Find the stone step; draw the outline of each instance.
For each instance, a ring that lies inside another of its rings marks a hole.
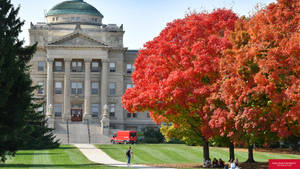
[[[101,133],[101,129],[99,121],[97,120],[78,122],[70,122],[69,120],[68,125],[66,121],[56,119],[54,123],[54,129],[55,129],[53,133],[55,134],[57,139],[59,139],[62,144],[67,144],[82,143],[89,144],[87,143],[96,144],[110,144],[110,138],[102,134]],[[68,129],[69,131],[69,139],[68,136]],[[88,132],[88,131],[90,131],[90,136]]]

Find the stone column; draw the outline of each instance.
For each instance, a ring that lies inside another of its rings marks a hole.
[[[46,116],[49,118],[53,117],[53,107],[54,109],[53,100],[53,65],[54,59],[52,58],[48,58],[47,61],[47,103],[46,110],[47,108]]]
[[[91,80],[90,76],[91,72],[90,74],[91,63],[91,59],[86,58],[85,60],[84,58],[85,64],[85,83],[84,87],[85,85],[84,100],[84,119],[91,119],[91,113],[90,109],[91,103],[90,105],[91,91]]]
[[[104,105],[107,105],[107,98],[108,90],[107,92],[108,84],[107,80],[108,68],[108,59],[102,59],[102,63],[101,80],[101,109],[104,108]]]
[[[69,120],[71,116],[70,113],[71,109],[70,111],[70,91],[71,87],[70,82],[70,68],[71,60],[73,59],[67,58],[64,59],[65,68],[64,85],[64,107],[63,111],[64,109],[63,119],[65,120]]]

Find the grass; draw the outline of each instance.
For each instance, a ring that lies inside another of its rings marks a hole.
[[[203,155],[202,147],[196,146],[188,146],[180,144],[138,144],[132,145],[134,156],[131,162],[138,164],[172,164],[203,163]],[[113,158],[120,161],[126,162],[126,158],[125,153],[129,146],[130,145],[97,145],[97,147],[101,149]],[[286,154],[279,154],[263,152],[254,152],[254,159],[258,162],[268,162],[268,159],[299,159],[300,155]],[[211,159],[216,157],[217,159],[221,158],[225,161],[229,161],[229,155],[228,148],[222,148],[210,147],[210,155]],[[235,149],[235,156],[242,162],[246,161],[248,156],[247,150],[243,149]]]
[[[9,157],[5,164],[0,164],[0,168],[7,169],[74,169],[78,168],[91,169],[113,169],[117,167],[111,167],[97,164],[90,161],[80,152],[77,148],[70,145],[61,145],[58,149],[38,150],[22,150],[18,151],[15,157],[11,158]]]

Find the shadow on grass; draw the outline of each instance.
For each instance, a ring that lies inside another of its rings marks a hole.
[[[77,147],[59,147],[54,149],[63,149],[61,150],[66,149],[77,149]]]
[[[0,164],[0,168],[4,168],[2,167],[9,168],[76,168],[93,167],[97,167],[97,166],[101,167],[105,166],[100,164],[95,164],[89,163],[91,164],[68,164],[70,165],[64,164]]]
[[[17,156],[22,155],[53,155],[62,154],[60,153],[18,153],[16,154]]]
[[[120,148],[110,148],[100,147],[96,147],[99,149],[122,149]]]

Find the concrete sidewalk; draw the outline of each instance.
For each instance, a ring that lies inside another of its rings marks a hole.
[[[90,144],[73,144],[91,161],[97,163],[99,163],[111,166],[120,167],[128,167],[127,163],[123,162],[117,161],[113,159],[100,149],[96,148],[94,145]],[[129,166],[130,168],[147,169],[159,169],[157,168],[163,169],[159,167],[154,167],[143,165],[136,165],[134,164]],[[173,169],[171,168],[163,168],[166,169]]]

